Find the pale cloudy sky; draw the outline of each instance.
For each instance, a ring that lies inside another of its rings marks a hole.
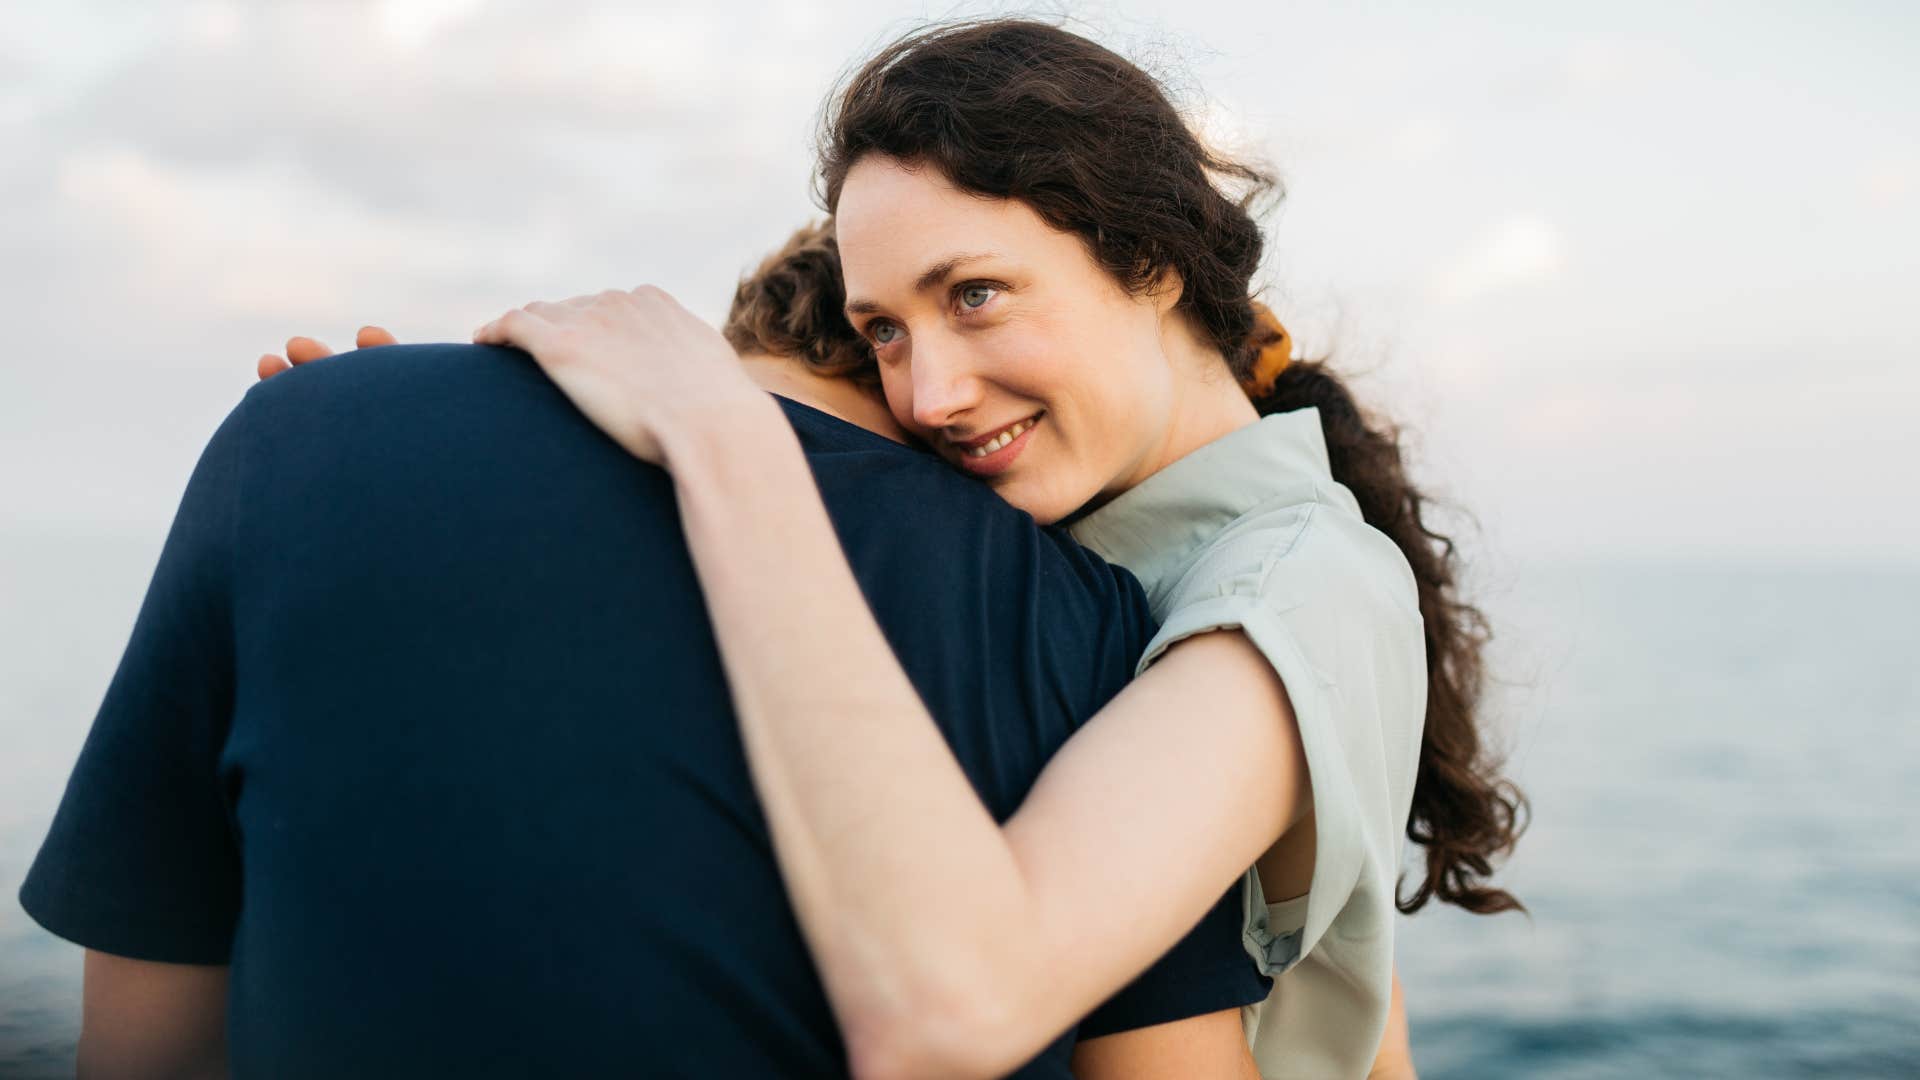
[[[1308,348],[1334,347],[1365,373],[1362,394],[1414,430],[1424,479],[1478,514],[1487,558],[1594,557],[1916,561],[1920,556],[1914,411],[1920,399],[1920,13],[1911,4],[1343,4],[1185,1],[1050,7],[1171,78],[1212,137],[1265,155],[1285,176],[1290,194],[1270,222],[1270,294]],[[923,17],[990,9],[862,3],[266,2],[0,2],[0,310],[11,339],[0,359],[0,502],[10,531],[137,534],[159,542],[200,446],[253,379],[253,359],[298,332],[345,345],[360,322],[383,322],[407,340],[463,340],[474,325],[517,303],[657,281],[716,319],[737,275],[810,214],[808,144],[820,98],[844,66]]]

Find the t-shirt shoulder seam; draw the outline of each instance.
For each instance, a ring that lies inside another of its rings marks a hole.
[[[1290,504],[1305,507],[1303,519],[1297,527],[1286,530],[1284,535],[1276,538],[1274,544],[1263,554],[1261,568],[1255,583],[1254,596],[1264,607],[1268,598],[1269,586],[1288,558],[1298,550],[1310,531],[1314,530],[1320,513],[1321,502],[1316,493],[1316,498],[1304,504]]]
[[[1320,522],[1326,513],[1338,513],[1338,509],[1324,510],[1326,499],[1317,497],[1309,502],[1290,504],[1304,508],[1304,518],[1297,527],[1287,530],[1286,535],[1276,539],[1275,544],[1262,556],[1262,565],[1255,582],[1254,593],[1264,602],[1268,597],[1268,591],[1274,580],[1283,570],[1298,567],[1297,561],[1288,563],[1311,537],[1317,540],[1319,535],[1331,527]],[[1377,531],[1363,519],[1355,517],[1353,522],[1364,529]],[[1370,562],[1364,571],[1371,574],[1376,568]]]

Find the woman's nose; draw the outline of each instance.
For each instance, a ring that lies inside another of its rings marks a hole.
[[[981,393],[980,382],[955,342],[935,336],[931,341],[925,338],[915,340],[911,360],[913,387],[913,416],[916,423],[928,429],[944,429],[960,421],[979,404]]]

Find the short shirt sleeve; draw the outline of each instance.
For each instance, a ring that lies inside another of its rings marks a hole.
[[[1216,630],[1240,630],[1256,646],[1287,688],[1312,780],[1316,851],[1311,889],[1302,898],[1267,898],[1251,869],[1242,884],[1243,946],[1264,974],[1279,975],[1313,952],[1337,924],[1337,961],[1371,985],[1382,963],[1390,976],[1393,892],[1424,718],[1426,683],[1424,636],[1409,570],[1390,540],[1325,504],[1279,508],[1216,552],[1192,575],[1205,589],[1177,599],[1140,662],[1142,670],[1185,638]]]
[[[121,660],[86,739],[49,831],[19,891],[23,909],[50,932],[88,948],[132,958],[175,963],[226,964],[241,901],[238,848],[216,775],[234,696],[234,651],[230,600],[243,405],[231,413],[206,446],[188,482]]]

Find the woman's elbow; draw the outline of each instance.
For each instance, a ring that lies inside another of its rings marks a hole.
[[[1004,1076],[1035,1056],[1049,1040],[1010,1005],[1013,996],[981,988],[931,994],[889,1015],[853,1019],[845,1033],[850,1072],[854,1080],[923,1080],[928,1077],[989,1078]]]

